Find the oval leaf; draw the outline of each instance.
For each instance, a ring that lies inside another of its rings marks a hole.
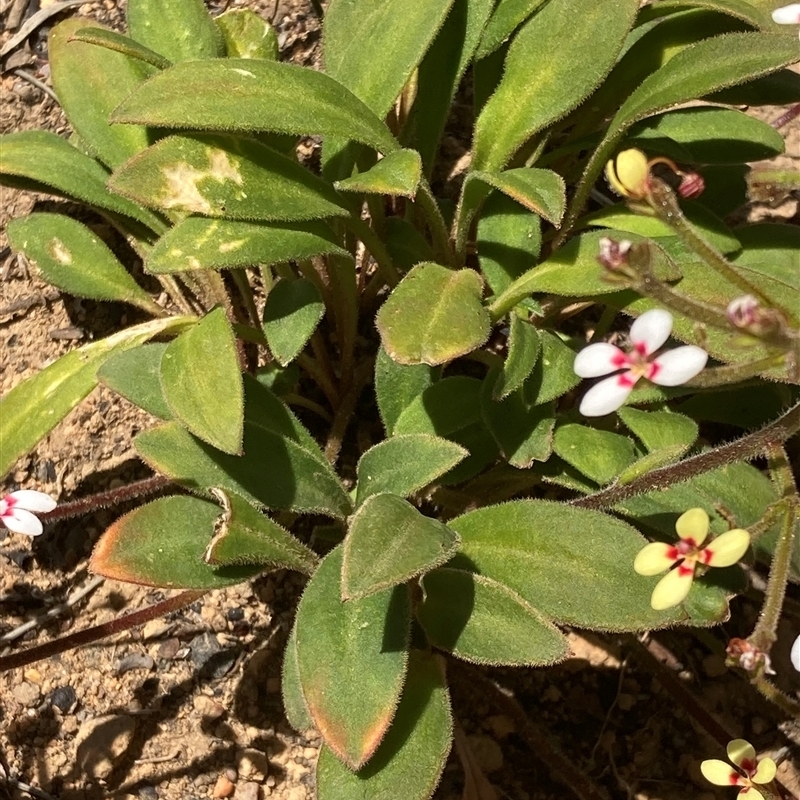
[[[431,365],[443,364],[469,352],[482,345],[489,336],[490,319],[481,302],[482,281],[479,275],[471,269],[454,270],[432,263],[416,265],[394,290],[377,315],[377,324],[385,350],[396,361],[403,364],[425,363]]]
[[[126,582],[174,589],[215,589],[240,583],[264,570],[262,566],[227,566],[216,568],[204,562],[202,556],[214,532],[214,527],[221,513],[219,505],[198,498],[183,496],[173,496],[159,499],[140,507],[120,518],[105,531],[92,553],[89,570],[105,577]]]
[[[263,324],[264,331],[270,350],[280,365],[285,366],[292,362],[303,349],[317,327],[325,312],[325,306],[317,288],[312,282],[304,278],[293,280],[280,279],[269,291],[264,309]]]
[[[396,422],[402,412],[415,397],[432,384],[436,377],[434,373],[438,371],[425,364],[411,365],[398,364],[381,347],[376,358],[374,383],[377,402],[380,414],[387,436],[391,436]]]
[[[302,691],[297,660],[296,633],[296,625],[294,625],[288,638],[285,649],[281,675],[281,689],[285,715],[289,723],[296,731],[301,732],[313,728],[314,724]]]
[[[83,142],[101,161],[113,168],[150,144],[149,134],[143,126],[113,126],[109,124],[109,116],[114,108],[149,76],[157,71],[154,67],[142,61],[97,45],[71,40],[73,34],[86,27],[86,19],[71,18],[53,27],[48,39],[48,51],[51,62],[53,86],[70,123]]]
[[[69,37],[71,42],[83,42],[103,47],[124,55],[129,58],[137,59],[158,69],[163,69],[172,65],[170,61],[154,51],[140,44],[129,37],[108,29],[96,27],[86,27],[78,30]]]
[[[385,440],[366,451],[358,462],[356,506],[371,496],[383,492],[389,492],[400,497],[407,497],[431,483],[459,463],[469,455],[468,451],[454,443],[442,438],[426,434],[410,434]]]
[[[359,599],[402,583],[449,560],[458,548],[459,537],[437,520],[424,516],[412,505],[398,496],[384,493],[372,495],[360,506],[351,520],[344,544],[342,575],[342,598],[346,600]]]
[[[453,723],[448,692],[440,657],[415,650],[410,653],[408,676],[396,715],[384,740],[368,764],[357,772],[351,771],[336,758],[328,747],[323,746],[317,766],[316,780],[319,800],[351,800],[355,798],[374,800],[393,800],[398,797],[398,787],[402,786],[403,800],[429,800],[438,784],[450,750],[453,732]]]
[[[621,472],[632,464],[638,455],[633,441],[627,437],[607,431],[600,430],[581,424],[570,423],[562,425],[556,430],[553,445],[554,451],[568,463],[595,482],[602,485],[612,482]]]
[[[232,58],[277,60],[279,56],[279,47],[278,38],[274,28],[251,9],[230,9],[214,19],[221,32],[225,43],[228,58]]]
[[[129,303],[151,313],[162,316],[164,312],[135,281],[106,245],[85,225],[61,214],[37,213],[11,221],[7,230],[11,247],[21,251],[36,264],[48,282],[67,293],[80,297]]]
[[[308,584],[297,609],[296,628],[298,670],[303,694],[315,726],[335,755],[352,769],[358,769],[371,757],[384,737],[395,714],[406,672],[410,611],[405,587],[384,590],[361,600],[343,602],[340,597],[342,561],[342,547],[337,547],[325,557]]]
[[[563,178],[551,170],[528,168],[520,168],[497,172],[475,171],[468,175],[467,182],[478,181],[503,193],[530,211],[535,213],[555,226],[559,224],[564,213],[566,201],[566,188]],[[469,192],[469,186],[465,185],[465,193]]]
[[[338,82],[318,71],[290,64],[254,59],[217,59],[205,61],[178,64],[156,75],[140,87],[118,107],[113,116],[113,122],[136,123],[172,128],[201,130],[272,131],[302,135],[318,135],[350,139],[370,145],[385,153],[393,152],[398,146],[385,124],[358,98]]]
[[[137,346],[157,335],[177,332],[195,322],[193,317],[175,317],[153,321],[131,327],[107,338],[69,352],[50,365],[11,389],[0,401],[0,476],[5,476],[18,458],[28,452],[68,414],[97,384],[96,371],[111,355]]]
[[[568,641],[554,625],[509,588],[486,577],[457,569],[441,568],[426,574],[421,580],[423,599],[417,609],[417,617],[431,644],[467,661],[483,664],[514,666],[539,666],[556,663],[564,659],[569,651]]]
[[[223,308],[218,308],[208,314],[191,329],[174,340],[164,352],[160,366],[161,383],[165,398],[171,410],[193,434],[226,453],[236,454],[241,451],[243,428],[243,385],[234,335]]]
[[[422,164],[420,156],[416,151],[403,149],[387,155],[368,170],[346,179],[335,182],[335,188],[342,191],[407,197],[411,199],[415,197],[422,173]]]
[[[174,136],[163,139],[128,162],[113,174],[109,185],[112,189],[147,206],[164,210],[238,219],[283,220],[303,220],[334,216],[345,216],[349,213],[330,186],[291,159],[257,142],[231,137],[193,137]]]
[[[172,420],[174,416],[164,397],[160,379],[160,365],[163,354],[169,345],[165,342],[144,344],[112,356],[97,370],[97,378],[100,383],[110,388],[135,405],[161,420]]]

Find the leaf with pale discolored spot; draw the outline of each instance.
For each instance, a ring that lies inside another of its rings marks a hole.
[[[443,364],[480,347],[488,337],[490,329],[490,319],[481,302],[482,278],[472,269],[452,270],[437,264],[426,263],[417,265],[404,277],[378,312],[376,321],[384,349],[396,361],[403,364]]]
[[[422,173],[422,164],[420,156],[416,151],[404,149],[387,155],[366,171],[334,183],[335,188],[340,191],[406,197],[411,199],[415,197]]]
[[[79,41],[71,41],[71,35],[86,27],[86,19],[73,18],[62,21],[52,29],[48,38],[48,52],[51,66],[53,87],[72,127],[92,153],[113,169],[151,143],[150,133],[142,126],[117,126],[109,124],[109,116],[115,107],[150,76],[157,72],[156,68],[142,61],[108,49]]]
[[[222,511],[217,504],[198,498],[186,496],[172,496],[159,499],[139,507],[119,519],[106,530],[93,551],[89,567],[92,572],[111,579],[157,587],[183,589],[217,589],[243,582],[263,571],[263,566],[226,566],[217,568],[204,563],[203,554],[214,532],[215,525]]]
[[[126,14],[127,25],[130,37],[175,62],[191,59],[204,59],[217,58],[224,55],[222,35],[212,19],[203,0],[128,0]]]
[[[569,649],[566,639],[553,624],[511,589],[489,578],[458,569],[440,568],[426,574],[420,581],[423,598],[417,609],[417,617],[431,644],[467,661],[483,664],[514,666],[540,666],[559,662],[567,656]]]
[[[344,542],[341,582],[341,595],[344,600],[358,600],[407,581],[448,561],[458,549],[459,537],[438,520],[424,516],[407,501],[393,494],[382,493],[372,495],[359,506],[349,523],[349,530]]]
[[[227,56],[231,58],[279,60],[279,46],[278,37],[274,28],[251,9],[235,8],[226,11],[213,19],[223,35]]]
[[[632,563],[647,541],[634,528],[615,518],[598,512],[543,500],[519,500],[472,511],[447,523],[463,537],[460,551],[450,566],[471,571],[504,584],[524,598],[530,605],[555,622],[596,630],[629,631],[656,629],[684,622],[696,625],[710,625],[725,619],[728,613],[725,591],[706,582],[695,582],[688,599],[682,606],[664,611],[654,611],[650,605],[650,595],[659,577],[647,578],[633,574]]]
[[[103,385],[108,387],[135,405],[162,420],[171,420],[175,418],[165,399],[160,380],[160,366],[162,357],[169,344],[165,342],[144,344],[113,356],[106,361],[97,372],[98,381]]]
[[[384,737],[394,716],[406,674],[410,613],[406,587],[386,589],[363,599],[343,602],[341,598],[342,549],[340,545],[326,556],[309,582],[298,606],[296,621],[297,662],[302,691],[315,726],[335,755],[352,769],[358,769],[369,760]]]
[[[325,312],[325,306],[317,288],[312,282],[304,278],[293,280],[280,279],[269,291],[263,314],[263,328],[270,350],[280,365],[285,366],[292,362],[303,349],[317,327]]]
[[[96,372],[105,361],[115,354],[140,345],[157,335],[170,335],[184,330],[196,322],[194,317],[170,317],[131,327],[104,339],[69,352],[44,369],[20,383],[7,393],[0,402],[0,476],[5,476],[18,458],[33,449],[97,384]]]
[[[327,746],[322,747],[317,767],[316,780],[319,800],[351,800],[356,797],[371,800],[396,800],[401,785],[403,800],[429,800],[438,784],[451,747],[453,731],[453,721],[443,665],[439,656],[412,649],[409,660],[408,676],[396,715],[381,745],[367,764],[357,772],[352,771],[339,761]]]
[[[628,437],[576,423],[568,423],[559,426],[555,433],[553,444],[554,451],[568,463],[595,482],[601,485],[612,482],[621,472],[632,464],[638,455],[633,441]]]
[[[17,133],[0,136],[0,181],[4,185],[76,199],[100,210],[113,212],[138,221],[155,230],[163,229],[164,223],[150,211],[111,191],[105,186],[110,175],[96,160],[84,154],[61,137],[46,131],[25,131]]]
[[[374,494],[389,492],[400,497],[407,497],[431,483],[456,465],[470,454],[464,448],[448,440],[427,434],[409,434],[390,438],[372,447],[361,456],[357,468],[357,484],[356,507]]]
[[[348,215],[348,210],[330,186],[293,160],[255,141],[232,137],[189,136],[170,136],[158,142],[127,162],[112,175],[109,186],[115,191],[147,206],[157,209],[233,219],[270,221],[305,220]]]
[[[129,303],[152,314],[163,316],[164,312],[137,283],[101,239],[83,224],[61,214],[35,213],[26,217],[18,218],[9,223],[7,231],[11,247],[23,253],[35,263],[47,281],[61,290],[78,297]]]
[[[394,426],[402,412],[414,398],[434,382],[437,377],[438,370],[425,364],[411,365],[398,364],[381,347],[376,358],[374,383],[377,402],[380,414],[387,436],[392,436]]]
[[[214,567],[248,565],[264,566],[274,569],[292,569],[307,575],[312,574],[318,562],[316,555],[287,531],[238,495],[215,489],[213,493],[225,511],[217,521],[213,537],[203,555],[203,560]]]
[[[171,273],[197,269],[225,269],[274,264],[309,259],[318,255],[330,254],[345,257],[351,257],[328,225],[320,221],[296,221],[291,223],[244,221],[191,216],[180,222],[164,234],[146,256],[145,267],[148,272],[155,274]]]
[[[244,415],[244,399],[242,379],[234,335],[223,308],[217,308],[208,314],[191,329],[174,340],[165,350],[160,363],[161,386],[167,403],[174,414],[195,436],[227,453],[236,454],[241,452]]]
[[[370,145],[384,153],[392,152],[399,147],[386,126],[363,102],[341,84],[322,72],[290,64],[263,60],[230,58],[178,64],[156,75],[125,99],[113,113],[115,123],[139,123],[167,128],[218,131],[269,131],[350,139]]]

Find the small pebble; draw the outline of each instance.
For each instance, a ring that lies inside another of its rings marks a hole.
[[[190,644],[191,652],[191,660],[198,668],[203,676],[218,679],[224,677],[231,669],[237,657],[237,652],[233,649],[223,649],[214,635],[206,633],[194,638]]]
[[[234,783],[224,775],[220,775],[215,784],[212,794],[212,798],[227,798],[232,795],[236,788]]]
[[[241,621],[244,617],[244,610],[240,606],[236,606],[227,610],[225,614],[228,621],[234,622]]]
[[[27,708],[34,708],[39,704],[41,697],[41,688],[37,685],[27,681],[23,681],[14,687],[12,693],[15,700]]]
[[[261,796],[261,792],[259,784],[254,782],[246,782],[239,785],[236,790],[235,796],[235,800],[260,800]]]
[[[164,640],[158,648],[157,655],[159,659],[168,660],[174,659],[181,647],[179,638],[172,637],[171,638]]]
[[[159,794],[156,788],[151,786],[146,786],[139,789],[138,796],[139,800],[158,800]]]
[[[155,662],[153,658],[148,655],[137,653],[133,653],[117,661],[114,665],[114,671],[117,675],[121,675],[129,671],[140,669],[149,671],[155,669]]]
[[[51,693],[49,698],[51,705],[57,707],[63,714],[72,713],[77,705],[77,696],[75,691],[70,685],[56,687]]]

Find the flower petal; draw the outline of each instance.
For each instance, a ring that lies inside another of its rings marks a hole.
[[[590,345],[581,350],[576,356],[573,367],[575,373],[582,378],[592,378],[602,376],[618,370],[628,365],[628,359],[625,353],[619,348],[609,343],[599,342]]]
[[[691,588],[694,574],[694,567],[685,567],[681,565],[667,573],[656,586],[651,596],[651,607],[655,610],[664,610],[679,605],[687,596]]]
[[[675,558],[670,556],[669,553],[674,551],[674,548],[662,542],[654,542],[647,545],[639,552],[635,558],[633,566],[635,572],[641,575],[650,576],[658,574],[667,570],[676,562]]]
[[[636,382],[636,377],[629,371],[606,379],[593,386],[584,396],[579,407],[580,413],[588,417],[600,417],[615,411],[623,405]]]
[[[751,777],[752,781],[759,784],[765,784],[769,783],[774,779],[777,772],[777,764],[770,758],[767,757],[760,760],[755,773]]]
[[[31,536],[39,536],[43,531],[43,527],[41,522],[35,515],[30,512],[20,508],[14,508],[13,510],[2,517],[2,521],[8,529],[16,533],[25,534]]]
[[[795,640],[792,646],[790,656],[791,662],[796,671],[800,671],[800,635]]]
[[[766,800],[763,794],[757,789],[751,786],[740,789],[737,800]]]
[[[52,511],[56,507],[57,502],[47,494],[33,490],[20,490],[11,493],[10,496],[18,507],[25,509],[32,512],[45,513]]]
[[[708,781],[717,786],[728,786],[737,784],[732,780],[735,776],[738,780],[739,776],[727,763],[717,759],[711,759],[702,761],[700,768],[703,775]]]
[[[772,12],[772,17],[773,21],[779,24],[800,24],[800,3],[795,3],[777,9]]]
[[[630,339],[643,355],[649,356],[661,347],[667,340],[672,329],[673,321],[672,315],[664,309],[654,309],[644,313],[633,322],[630,331]]]
[[[750,543],[750,533],[743,529],[734,529],[721,534],[702,550],[702,563],[716,567],[725,567],[730,566],[738,562],[746,552]]]
[[[708,534],[709,528],[709,518],[704,509],[697,507],[688,510],[677,519],[675,527],[677,532],[681,539],[692,540],[696,546],[701,545],[705,540]]]
[[[708,355],[702,348],[692,345],[688,345],[669,350],[662,354],[652,362],[653,372],[647,377],[654,383],[664,386],[677,386],[685,383],[701,372],[707,363]]]
[[[756,752],[753,746],[747,741],[743,739],[734,739],[728,743],[726,750],[729,760],[739,768],[746,762],[756,763]]]

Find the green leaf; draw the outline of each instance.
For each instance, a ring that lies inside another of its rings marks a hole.
[[[296,625],[293,626],[286,644],[282,665],[281,684],[282,697],[286,718],[289,723],[296,731],[302,732],[315,727],[302,692],[297,659],[296,634]]]
[[[494,190],[483,204],[477,226],[476,246],[481,271],[494,294],[501,294],[513,281],[531,268],[539,259],[542,238],[540,217],[534,214],[503,193]]]
[[[174,340],[164,352],[160,364],[161,383],[166,401],[173,413],[194,435],[226,453],[237,454],[241,452],[244,419],[243,412],[244,396],[235,338],[223,308],[217,308],[208,314],[194,326]]]
[[[539,7],[543,4],[544,0],[500,0],[485,28],[475,55],[476,60],[484,58],[492,53],[509,39],[517,28]]]
[[[407,679],[396,715],[381,745],[367,764],[357,772],[353,772],[340,762],[328,747],[322,746],[317,766],[316,781],[319,800],[350,800],[361,797],[365,800],[398,800],[398,787],[402,787],[403,800],[429,800],[438,784],[451,747],[453,723],[448,692],[440,657],[412,649],[410,654]]]
[[[559,426],[555,433],[553,447],[556,453],[568,463],[600,485],[610,483],[626,468],[631,465],[638,455],[633,441],[628,437],[606,431],[595,429],[583,424],[570,423]]]
[[[541,354],[534,367],[533,372],[524,385],[526,401],[534,405],[540,405],[560,397],[578,384],[581,380],[575,373],[573,368],[575,353],[557,335],[545,330],[540,330]]]
[[[780,133],[767,123],[735,109],[713,108],[683,108],[645,120],[633,127],[628,134],[628,143],[649,152],[667,155],[697,164],[734,164],[769,159],[784,152],[786,146]],[[680,154],[670,151],[670,143],[678,143]]]
[[[97,209],[114,212],[136,220],[155,230],[163,228],[163,223],[152,213],[127,199],[117,195],[107,189],[106,185],[109,175],[97,161],[81,152],[59,136],[46,131],[27,131],[0,136],[0,174],[3,184],[23,189],[45,192],[79,200]]]
[[[197,498],[185,496],[172,496],[159,499],[137,508],[119,519],[105,531],[93,551],[89,567],[91,571],[104,577],[126,582],[173,589],[217,589],[243,582],[263,571],[263,566],[232,566],[214,567],[204,562],[203,554],[214,533],[215,525],[222,512],[217,504]]]
[[[397,268],[404,271],[409,271],[417,263],[434,260],[435,256],[432,249],[422,233],[409,221],[395,216],[394,216],[386,219],[383,240],[392,261]]]
[[[305,346],[325,313],[325,307],[316,285],[304,278],[293,280],[281,279],[270,289],[264,310],[263,325],[269,347],[279,364],[285,366],[292,362]]]
[[[397,586],[448,561],[458,549],[459,538],[441,522],[423,515],[407,501],[393,494],[382,493],[370,495],[358,508],[349,523],[349,530],[344,542],[341,582],[341,595],[343,600],[358,600],[393,586]]]
[[[490,330],[490,319],[481,302],[482,280],[475,271],[468,269],[454,271],[434,263],[424,263],[416,266],[404,277],[378,312],[376,320],[384,349],[394,360],[404,364],[424,363],[434,365],[446,363],[479,347],[487,340]]]
[[[527,321],[512,313],[510,317],[510,329],[508,343],[508,354],[502,369],[498,374],[492,389],[491,398],[496,401],[502,400],[520,388],[533,370],[539,356],[541,348],[541,342],[538,329]]]
[[[749,23],[754,27],[759,28],[765,27],[772,28],[773,24],[768,14],[762,11],[757,7],[760,1],[766,8],[766,4],[759,0],[748,2],[744,0],[663,0],[656,5],[647,7],[644,12],[645,18],[650,11],[654,15],[664,15],[690,8],[698,8],[707,9],[730,15]]]
[[[487,20],[494,6],[494,0],[455,0],[442,27],[418,67],[415,96],[409,119],[405,123],[401,138],[420,153],[427,178],[431,177],[440,141],[457,89],[470,62]]]
[[[428,573],[420,581],[423,599],[417,609],[417,617],[431,643],[435,646],[467,661],[482,664],[513,666],[541,666],[561,662],[570,652],[565,638],[553,624],[515,592],[497,581],[465,571],[451,568],[441,568]]]
[[[448,440],[428,434],[407,434],[393,437],[373,446],[362,455],[357,465],[357,484],[356,507],[377,493],[389,492],[400,497],[408,497],[434,481],[466,458],[469,454],[464,448]]]
[[[345,216],[350,212],[328,184],[291,159],[255,141],[232,137],[189,136],[172,136],[161,140],[128,162],[114,173],[109,184],[113,190],[153,208],[234,219],[283,220],[304,220],[335,216]]]
[[[282,527],[240,497],[217,490],[214,494],[223,507],[224,513],[216,523],[213,538],[208,544],[203,557],[204,561],[214,567],[244,565],[268,566],[273,569],[292,569],[308,575],[313,573],[319,561],[314,553]]]
[[[333,254],[348,258],[349,252],[343,249],[330,227],[319,221],[295,222],[284,224],[276,222],[255,222],[190,216],[180,222],[159,239],[147,256],[145,264],[147,271],[156,274],[172,273],[196,269],[219,269],[278,264],[296,260],[306,260],[318,255]]]
[[[132,38],[174,62],[190,59],[215,58],[224,55],[224,50],[221,33],[210,16],[203,0],[128,0],[126,17],[129,32]]]
[[[230,9],[214,19],[222,34],[225,43],[226,53],[229,58],[262,59],[277,61],[279,54],[279,47],[278,38],[274,28],[251,9]]]
[[[696,582],[684,607],[658,612],[650,608],[650,595],[658,578],[645,578],[633,572],[633,560],[647,541],[629,525],[602,513],[542,500],[521,500],[471,511],[447,524],[462,536],[462,546],[452,566],[467,569],[506,585],[544,615],[556,622],[592,629],[619,631],[649,630],[681,622],[704,625],[724,619],[728,613],[723,590],[707,583]]]
[[[171,66],[171,62],[159,54],[140,44],[129,37],[105,28],[93,27],[84,27],[73,33],[69,38],[69,42],[82,42],[106,48],[132,59],[136,59],[160,70]]]
[[[19,458],[34,448],[97,384],[96,371],[112,355],[140,345],[155,336],[179,332],[196,321],[191,317],[173,317],[152,321],[128,328],[107,338],[71,351],[50,365],[11,389],[0,401],[0,476],[5,476]]]
[[[551,170],[528,168],[519,168],[497,172],[473,171],[468,174],[465,183],[465,205],[473,182],[478,182],[498,190],[514,200],[525,208],[535,213],[555,226],[559,224],[564,213],[566,201],[566,190],[563,178]]]
[[[10,244],[14,250],[23,252],[30,260],[34,261],[46,280],[61,290],[78,297],[129,303],[153,314],[163,316],[163,311],[135,281],[106,245],[85,225],[61,214],[36,213],[10,221],[7,230]]]
[[[83,142],[99,159],[112,168],[117,166],[151,143],[147,130],[139,126],[111,126],[108,120],[113,109],[148,77],[156,72],[155,68],[141,61],[99,46],[70,40],[72,35],[86,26],[86,19],[72,18],[55,25],[48,38],[48,51],[51,63],[53,86],[70,123]]]
[[[194,491],[206,494],[214,487],[237,494],[258,505],[272,508],[324,514],[340,519],[346,517],[351,509],[349,499],[332,470],[313,452],[287,437],[247,420],[244,425],[243,456],[233,456],[222,452],[198,440],[176,422],[170,422],[139,434],[135,440],[136,451],[152,468]]]
[[[696,442],[699,432],[698,424],[688,417],[671,411],[646,411],[630,408],[621,408],[617,413],[624,424],[642,443],[649,452],[653,452],[663,449],[677,446],[682,448],[684,453]]]
[[[165,399],[160,380],[160,367],[163,354],[169,345],[164,342],[144,344],[111,356],[97,371],[97,378],[100,383],[110,388],[135,405],[161,420],[172,420],[174,416]]]
[[[514,466],[520,469],[529,469],[535,461],[546,461],[550,456],[553,446],[553,431],[555,424],[555,409],[551,403],[536,405],[528,403],[523,388],[518,389],[501,400],[494,400],[492,388],[497,379],[497,371],[491,371],[485,380],[482,395],[482,411],[483,419],[498,445],[503,456]]]
[[[383,348],[380,348],[376,359],[374,385],[379,411],[387,436],[392,436],[394,427],[400,415],[413,399],[434,382],[437,370],[425,364],[409,365],[399,364],[390,357]]]
[[[416,151],[403,149],[389,154],[366,171],[334,183],[335,188],[340,191],[406,197],[411,199],[415,197],[422,174],[422,164],[420,156]]]
[[[521,30],[512,43],[506,60],[504,77],[495,93],[486,104],[477,121],[475,130],[472,168],[478,170],[497,170],[502,168],[525,141],[578,106],[606,76],[617,58],[639,5],[638,0],[618,0],[587,5],[583,0],[549,0]]]
[[[340,597],[343,548],[338,546],[326,556],[309,582],[297,609],[296,628],[298,668],[302,690],[315,726],[334,753],[352,769],[358,769],[371,757],[384,737],[395,714],[406,672],[410,614],[408,596],[404,586],[387,589],[362,599],[343,602]]]
[[[388,129],[354,94],[324,73],[290,64],[252,59],[224,59],[178,64],[154,76],[125,100],[114,112],[113,122],[136,123],[172,128],[218,131],[272,131],[302,135],[319,135],[362,142],[386,153],[393,152],[398,146]]]
[[[387,3],[382,0],[332,0],[325,13],[324,48],[325,72],[354,93],[381,119],[385,116],[409,79],[444,22],[453,0],[417,0],[413,3]]]

